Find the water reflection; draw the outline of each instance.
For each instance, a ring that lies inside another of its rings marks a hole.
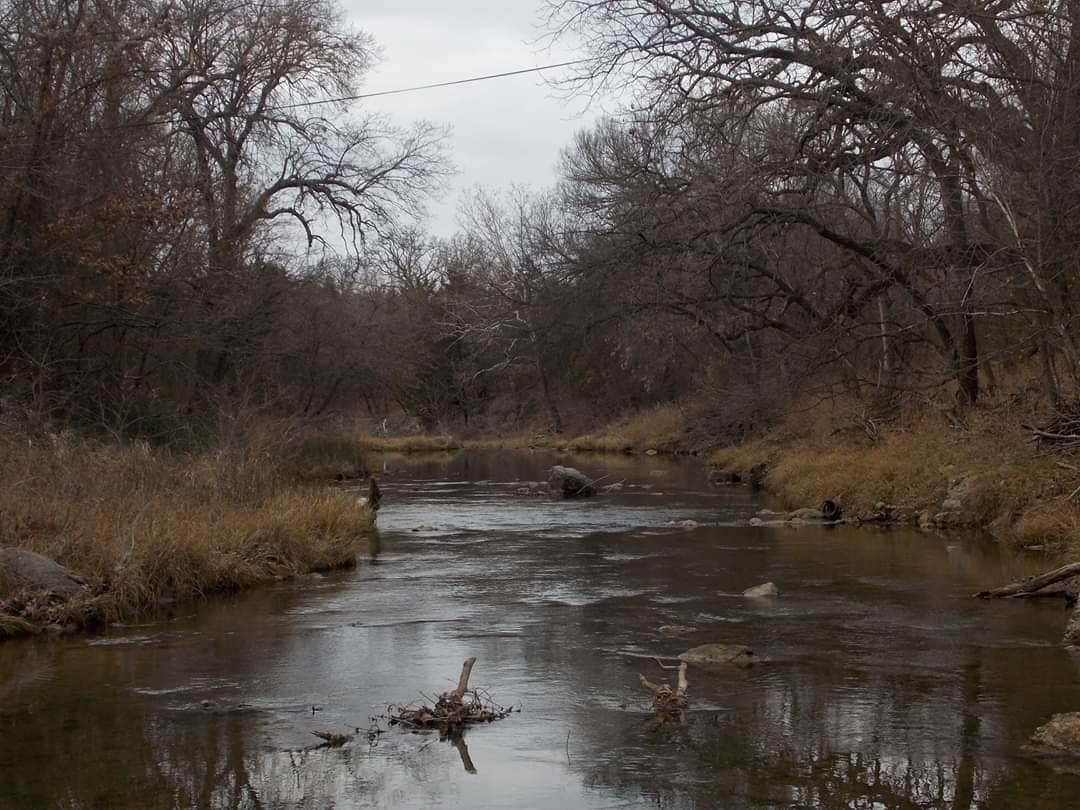
[[[694,466],[655,459],[568,459],[592,472],[627,480],[623,491],[601,501],[569,504],[514,494],[521,482],[541,479],[551,454],[466,454],[416,465],[388,461],[381,547],[356,571],[309,578],[209,605],[169,622],[117,630],[104,637],[0,645],[0,808],[86,808],[566,807],[1059,808],[1074,807],[1080,776],[1025,759],[1019,747],[1038,722],[1080,703],[1076,660],[1057,645],[1063,614],[1053,605],[981,604],[968,597],[976,589],[1023,574],[1027,565],[976,539],[952,544],[910,533],[734,527],[761,506],[744,490],[709,491]],[[464,657],[479,656],[473,682],[522,712],[450,739],[392,729],[369,740],[364,732],[389,703],[407,703],[452,687]],[[650,659],[705,642],[746,643],[771,661],[752,670],[691,669],[691,710],[684,725],[649,726],[651,696],[637,685],[638,672],[662,678]],[[777,601],[744,600],[741,589],[770,579],[782,587]],[[345,748],[317,747],[315,730],[357,735]],[[673,623],[693,628],[678,637],[659,631]],[[687,518],[703,525],[688,530],[672,524]]]

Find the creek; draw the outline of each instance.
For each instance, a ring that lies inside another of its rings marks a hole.
[[[1080,709],[1080,660],[1059,644],[1066,615],[1060,605],[977,601],[970,594],[1042,569],[1045,562],[1019,559],[981,536],[944,538],[903,530],[747,525],[767,501],[744,488],[710,488],[700,463],[662,458],[471,451],[429,459],[384,458],[378,541],[354,570],[306,577],[182,610],[172,618],[86,637],[17,640],[0,645],[0,810],[163,808],[558,808],[1075,808],[1080,791],[1080,770],[1048,765],[1023,755],[1023,741],[1054,713]],[[450,689],[466,657],[478,657],[471,683],[520,712],[465,732],[462,745],[393,727],[368,739],[367,731],[390,704],[408,704]],[[652,660],[710,641],[746,645],[768,661],[752,668],[689,669],[691,709],[684,725],[649,726],[651,696],[638,685],[638,672],[655,681],[669,675]],[[624,486],[599,498],[571,502],[517,492],[559,461]],[[343,748],[319,748],[313,730],[356,734]],[[781,589],[778,599],[746,599],[741,591],[770,580]]]

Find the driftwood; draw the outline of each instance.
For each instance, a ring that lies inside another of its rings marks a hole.
[[[687,665],[684,661],[678,667],[677,686],[673,689],[669,684],[658,684],[651,682],[644,674],[639,674],[639,680],[643,686],[654,694],[654,708],[656,719],[662,722],[680,718],[688,707],[688,699],[686,695],[688,687],[687,673]]]
[[[476,658],[472,657],[464,661],[457,688],[441,695],[432,707],[421,705],[417,707],[405,707],[390,715],[390,725],[400,725],[414,729],[438,729],[448,734],[458,733],[467,725],[490,722],[507,717],[513,708],[504,708],[484,699],[477,691],[469,689],[469,680]]]
[[[1032,598],[1039,595],[1050,596],[1065,596],[1066,592],[1062,589],[1051,593],[1041,593],[1050,586],[1075,577],[1080,576],[1080,563],[1071,563],[1043,574],[1027,578],[996,589],[980,592],[974,595],[979,598]]]
[[[1068,604],[1077,604],[1067,625],[1064,637],[1065,643],[1070,646],[1080,646],[1080,603],[1078,597],[1080,590],[1080,563],[1071,563],[1040,575],[1027,578],[996,589],[976,593],[977,598],[1064,598]]]

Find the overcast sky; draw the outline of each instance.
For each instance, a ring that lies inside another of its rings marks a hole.
[[[371,109],[385,112],[402,124],[421,119],[451,126],[451,158],[458,170],[444,201],[432,204],[428,226],[433,233],[446,236],[456,229],[455,212],[460,191],[477,186],[496,188],[519,182],[541,188],[552,184],[560,149],[570,142],[575,132],[591,125],[603,112],[595,104],[586,110],[584,100],[560,100],[536,73],[459,86],[421,91],[361,102]],[[581,56],[566,49],[552,52],[535,43],[542,33],[537,26],[537,0],[342,0],[348,14],[358,27],[374,36],[382,50],[383,60],[361,88],[367,92],[452,80],[569,60]]]

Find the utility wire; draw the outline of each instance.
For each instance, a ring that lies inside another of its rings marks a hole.
[[[261,109],[259,114],[300,108],[354,101],[467,84],[534,73],[582,64],[592,61],[586,58],[532,67],[441,82],[329,98],[309,100],[287,104],[268,106]],[[172,116],[164,118],[153,118],[126,122],[103,128],[110,131],[185,123],[186,119],[181,116]],[[252,112],[237,111],[232,113],[216,112],[209,116],[216,120],[249,116]],[[0,138],[6,137],[10,138],[12,134],[0,132]],[[14,168],[1,165],[0,168]]]
[[[402,88],[317,100],[301,102],[267,108],[271,110],[281,110],[301,107],[352,101],[446,87],[515,76],[581,64],[591,61],[587,58],[563,62],[455,80],[413,86]]]

